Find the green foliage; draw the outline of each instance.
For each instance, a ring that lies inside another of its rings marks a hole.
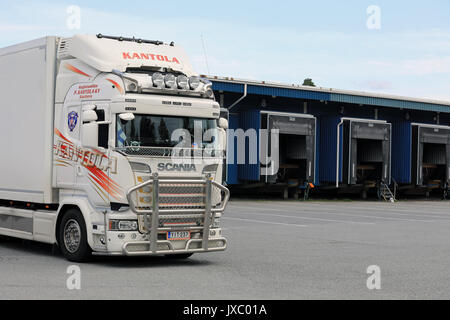
[[[305,80],[304,78],[303,86],[310,86],[314,87],[316,86],[312,80],[311,78],[306,78]]]

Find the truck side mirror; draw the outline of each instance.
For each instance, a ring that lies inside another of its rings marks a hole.
[[[227,148],[227,134],[225,129],[219,128],[218,131],[218,135],[219,145],[222,151],[226,152]]]
[[[98,136],[99,130],[98,123],[94,122],[90,122],[88,123],[84,123],[82,126],[82,134],[81,132],[82,137],[81,141],[83,147],[88,148],[98,149]]]
[[[218,122],[218,126],[223,129],[226,130],[228,129],[228,120],[224,118],[219,118]]]
[[[92,121],[96,121],[98,120],[98,116],[96,112],[95,111],[91,109],[92,110],[87,110],[83,111],[83,113],[82,117],[83,123],[92,122]]]
[[[98,116],[94,109],[89,108],[85,109],[82,114],[82,120],[83,122],[81,130],[81,143],[83,147],[88,148],[93,148],[98,149],[98,134],[99,132],[98,123],[94,122],[98,120]]]
[[[135,119],[135,117],[133,113],[121,113],[120,115],[119,113],[119,118],[125,121],[130,121]]]

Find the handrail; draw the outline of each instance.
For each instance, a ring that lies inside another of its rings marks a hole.
[[[221,201],[223,202],[221,207],[212,209],[211,210],[213,213],[222,212],[224,211],[227,204],[230,198],[230,193],[229,189],[218,183],[214,181],[211,181],[212,185],[216,186],[217,187],[221,190],[225,192],[225,196],[223,200]]]

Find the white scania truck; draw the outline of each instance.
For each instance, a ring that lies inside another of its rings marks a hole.
[[[221,184],[226,140],[227,119],[220,118],[220,108],[214,97],[210,82],[198,77],[193,70],[183,50],[173,44],[140,39],[99,35],[76,35],[70,38],[47,37],[0,49],[0,109],[0,235],[22,238],[58,245],[66,258],[72,261],[83,261],[92,255],[167,255],[184,258],[194,253],[226,250],[227,243],[220,228],[220,219],[229,198],[229,191]]]

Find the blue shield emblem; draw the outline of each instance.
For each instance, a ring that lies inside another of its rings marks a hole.
[[[74,111],[73,111],[68,114],[68,127],[71,132],[75,129],[76,125],[77,125],[78,113]]]

